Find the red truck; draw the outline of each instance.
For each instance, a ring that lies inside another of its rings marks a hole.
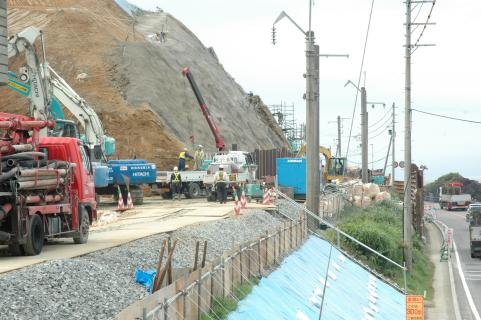
[[[81,140],[75,138],[39,137],[39,131],[54,127],[54,121],[39,121],[27,116],[0,113],[0,244],[7,245],[12,255],[36,255],[41,252],[46,239],[55,238],[71,238],[78,244],[87,243],[90,225],[96,218],[96,206],[93,173],[88,150]]]

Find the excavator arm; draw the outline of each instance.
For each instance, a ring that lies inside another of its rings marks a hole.
[[[52,100],[56,99],[73,114],[84,131],[85,135],[85,140],[91,151],[94,160],[104,160],[115,152],[115,139],[105,136],[101,121],[98,116],[85,100],[78,95],[75,91],[54,69],[50,67],[46,60],[42,65],[40,62],[34,46],[35,41],[42,36],[42,32],[34,27],[29,27],[14,36],[9,40],[8,48],[9,58],[13,57],[25,52],[26,58],[26,70],[20,74],[20,81],[30,83],[30,90],[28,96],[30,103],[30,112],[33,117],[43,120],[47,120],[51,118],[53,114],[52,109]],[[106,138],[109,142],[109,148],[105,146]]]

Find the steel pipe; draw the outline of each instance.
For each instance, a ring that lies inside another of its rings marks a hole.
[[[46,154],[45,153],[32,151],[33,152],[24,152],[12,154],[2,157],[3,160],[13,159],[17,159],[34,160],[34,159],[32,158],[37,157],[45,158]]]
[[[29,204],[46,202],[47,203],[55,202],[59,202],[63,200],[65,196],[61,195],[48,195],[44,196],[38,195],[30,195],[25,198],[25,203]]]
[[[9,171],[1,174],[0,177],[0,182],[3,182],[13,178],[17,175],[18,170],[17,166]]]
[[[64,184],[65,180],[62,178],[58,179],[39,180],[33,181],[21,181],[16,183],[17,189],[21,190],[30,189],[44,189],[57,188],[59,184]]]
[[[23,170],[21,168],[18,175],[22,177],[27,177],[48,176],[55,176],[59,175],[60,176],[64,176],[68,173],[66,169],[29,169]]]

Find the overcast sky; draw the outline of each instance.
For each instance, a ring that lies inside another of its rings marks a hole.
[[[130,2],[148,10],[159,7],[175,16],[194,32],[206,46],[213,46],[223,65],[245,89],[260,95],[266,104],[291,103],[295,105],[298,122],[305,122],[305,102],[302,98],[305,88],[305,81],[302,76],[305,71],[305,37],[286,19],[277,24],[277,45],[271,45],[271,26],[283,9],[303,28],[307,29],[308,1],[278,0],[250,0],[236,1],[214,0],[131,0]],[[431,21],[436,22],[436,26],[428,26],[420,43],[435,43],[436,47],[421,48],[413,54],[412,77],[412,92],[413,108],[458,117],[481,121],[481,79],[481,48],[478,33],[481,29],[481,0],[446,1],[438,0],[434,8]],[[316,0],[313,9],[313,28],[321,53],[349,53],[350,59],[332,58],[320,61],[320,142],[335,151],[337,130],[335,117],[352,118],[356,90],[351,86],[343,87],[348,79],[357,82],[359,74],[371,0],[348,0],[334,1]],[[404,31],[405,9],[403,1],[379,1],[375,2],[364,68],[368,101],[386,102],[386,110],[381,106],[369,107],[369,124],[377,124],[394,102],[398,108],[396,114],[397,120],[396,160],[403,161],[404,141]],[[413,113],[413,162],[428,166],[427,181],[449,172],[459,172],[469,178],[481,180],[480,164],[481,160],[481,140],[479,136],[481,125],[451,121]],[[371,135],[375,160],[385,157],[389,140],[387,131],[383,134],[382,121],[374,129]],[[350,161],[359,162],[359,140],[351,139]],[[343,153],[346,152],[350,121],[345,119],[343,131]],[[432,4],[424,4],[419,13],[418,22],[424,22]],[[354,119],[353,136],[360,133],[359,104]],[[417,39],[421,27],[413,34],[413,40]],[[374,164],[379,168],[383,166],[384,160]],[[401,179],[403,173],[398,170],[396,176]],[[417,7],[412,16],[418,15]]]

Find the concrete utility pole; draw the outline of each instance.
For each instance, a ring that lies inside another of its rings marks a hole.
[[[8,62],[7,41],[7,35],[8,37],[7,28],[7,4],[6,0],[0,0],[0,86],[7,84],[8,80],[8,74],[7,76],[8,68]]]
[[[404,242],[404,257],[408,271],[412,271],[412,243],[411,239],[412,217],[411,184],[411,55],[412,51],[411,40],[411,0],[406,0],[406,30],[405,61],[405,130],[404,153],[404,160],[405,164],[404,171],[404,182],[405,186],[404,199],[404,228],[403,232]]]
[[[394,165],[395,159],[395,139],[396,135],[395,124],[395,103],[393,103],[392,107],[393,111],[392,116],[392,175],[391,186],[394,186],[395,176],[395,169]]]
[[[362,157],[362,183],[368,183],[368,127],[368,123],[367,100],[367,96],[365,87],[361,87],[361,123]]]
[[[337,117],[338,133],[338,145],[337,149],[336,156],[341,157],[341,151],[342,153],[341,144],[341,117],[339,116]]]

